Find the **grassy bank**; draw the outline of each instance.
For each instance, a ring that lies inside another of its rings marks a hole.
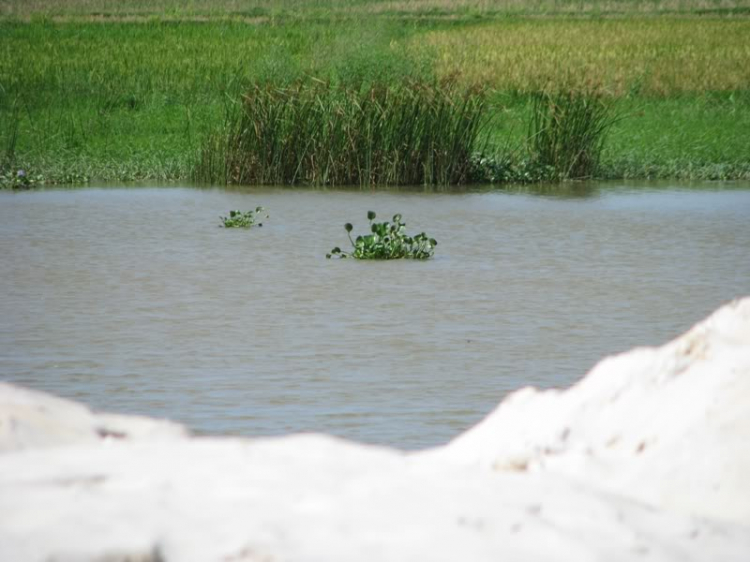
[[[613,177],[749,178],[750,164],[750,19],[739,16],[750,2],[616,2],[606,3],[538,2],[530,9],[527,3],[441,2],[294,2],[194,1],[190,3],[89,0],[59,2],[6,0],[0,3],[0,162],[44,176],[45,181],[63,183],[90,180],[181,179],[190,178],[205,140],[237,113],[242,95],[260,81],[284,87],[310,75],[334,84],[383,84],[397,87],[409,80],[446,79],[468,88],[479,83],[489,87],[488,110],[495,114],[490,139],[497,151],[522,159],[533,92],[543,87],[594,87],[617,99],[618,110],[627,117],[614,124],[600,158],[599,176]],[[734,17],[695,15],[728,8]],[[535,17],[505,17],[509,13],[531,12]],[[362,23],[357,14],[379,12]],[[624,17],[590,17],[604,12]],[[667,9],[676,15],[650,15]],[[572,16],[537,16],[573,12]]]
[[[725,92],[721,93],[687,94],[669,97],[630,96],[616,99],[616,111],[624,117],[616,122],[607,136],[601,159],[601,167],[598,176],[602,178],[659,179],[675,178],[684,179],[750,179],[750,95],[744,92]],[[493,132],[495,144],[521,153],[527,134],[527,124],[530,119],[530,106],[526,95],[499,93],[492,101],[502,118]]]
[[[12,151],[18,164],[41,170],[51,182],[88,177],[119,179],[155,178],[162,179],[189,177],[199,141],[221,123],[253,81],[272,81],[280,86],[310,74],[337,80],[355,81],[367,78],[393,84],[430,71],[398,45],[412,30],[403,24],[373,25],[356,29],[347,24],[290,24],[279,27],[231,22],[211,23],[81,23],[67,24],[2,22],[0,30],[0,155]]]

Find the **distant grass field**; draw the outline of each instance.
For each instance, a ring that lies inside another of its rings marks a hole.
[[[534,20],[526,19],[504,20],[465,28],[431,32],[416,39],[419,45],[434,52],[438,74],[460,76],[462,80],[484,84],[500,90],[533,91],[552,84],[590,85],[621,95],[630,93],[661,96],[722,91],[747,90],[750,86],[750,19],[703,19],[630,17],[626,19],[556,19]]]
[[[450,78],[467,86],[479,83],[491,89],[490,100],[497,113],[491,133],[495,147],[515,149],[523,144],[529,93],[543,87],[588,86],[614,94],[625,117],[611,132],[602,161],[602,174],[614,177],[750,177],[750,35],[750,19],[742,16],[750,1],[610,2],[438,0],[387,2],[331,0],[312,1],[168,0],[0,0],[0,161],[36,171],[52,182],[84,181],[89,178],[119,180],[144,179],[182,179],[190,177],[202,141],[226,120],[243,93],[257,80],[286,85],[303,76],[353,83],[361,81],[395,85],[412,78]],[[696,15],[720,11],[733,16]]]
[[[669,178],[692,179],[750,179],[750,92],[739,93],[727,94],[692,94],[666,98],[637,96],[621,98],[615,104],[623,118],[615,124],[607,139],[603,156],[601,177],[644,179]],[[500,92],[494,100],[500,116],[495,131],[495,143],[516,151],[523,146],[529,109],[525,96]]]
[[[430,71],[422,62],[405,56],[406,49],[398,46],[412,30],[399,24],[359,26],[323,23],[291,23],[281,27],[230,22],[208,23],[20,23],[0,22],[0,156],[12,149],[18,164],[42,170],[47,180],[64,182],[91,177],[123,179],[188,177],[200,140],[221,122],[252,81],[265,80],[284,85],[305,74],[351,81],[365,76],[387,83]]]
[[[476,18],[496,15],[519,14],[593,14],[597,15],[642,14],[742,14],[750,11],[750,1],[746,0],[490,0],[0,0],[0,15],[22,18],[43,15],[54,17],[131,17],[156,15],[169,18],[203,17],[259,17],[263,16],[322,17],[356,15],[427,16],[467,16]]]

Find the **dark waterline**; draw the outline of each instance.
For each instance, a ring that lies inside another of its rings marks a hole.
[[[575,382],[603,355],[667,341],[733,297],[750,294],[750,184],[695,186],[575,184],[556,190],[548,188],[430,193],[415,190],[165,189],[93,189],[0,193],[0,373],[2,379],[83,401],[95,408],[176,419],[205,434],[271,435],[299,431],[322,431],[362,441],[413,449],[441,444],[480,420],[510,391],[526,385],[561,388]],[[327,250],[347,242],[342,223],[349,221],[362,233],[370,208],[384,218],[401,211],[410,231],[425,230],[440,241],[435,260],[371,263],[325,260]],[[219,214],[264,205],[272,215],[261,230],[219,229]]]

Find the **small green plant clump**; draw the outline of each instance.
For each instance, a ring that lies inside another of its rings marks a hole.
[[[330,253],[325,256],[329,259],[334,256],[341,258],[370,259],[382,260],[406,258],[424,260],[433,256],[437,241],[429,237],[423,232],[414,236],[407,235],[405,231],[405,225],[400,214],[393,215],[393,223],[387,221],[380,223],[373,222],[376,217],[376,212],[368,211],[367,216],[370,223],[371,234],[358,236],[352,240],[351,232],[354,226],[350,223],[345,223],[345,229],[353,248],[352,252],[344,252],[338,247],[333,248]]]
[[[31,189],[43,181],[42,176],[30,173],[23,169],[14,170],[9,168],[5,169],[0,167],[0,188],[11,189]]]
[[[553,182],[558,179],[555,168],[530,157],[518,157],[514,154],[498,152],[494,154],[485,154],[479,153],[475,155],[472,160],[473,167],[471,176],[473,181],[477,183],[506,183],[519,184]]]
[[[265,208],[259,206],[253,211],[243,212],[239,210],[231,210],[228,217],[220,217],[225,228],[249,228],[253,226],[263,227],[262,222],[257,222],[261,214],[265,212]],[[265,218],[270,217],[266,213]]]

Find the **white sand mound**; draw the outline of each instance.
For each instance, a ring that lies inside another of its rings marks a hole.
[[[325,436],[299,435],[274,439],[187,438],[182,427],[147,420],[97,415],[74,403],[6,385],[0,386],[0,561],[195,562],[228,561],[538,561],[715,560],[745,562],[750,559],[750,490],[739,479],[750,467],[750,299],[728,305],[672,343],[657,349],[640,349],[601,362],[583,381],[565,392],[522,390],[509,398],[483,422],[444,448],[415,454],[355,444]]]
[[[117,439],[125,440],[140,439],[169,439],[187,437],[188,433],[184,427],[175,423],[142,417],[95,413],[83,405],[39,392],[29,390],[0,382],[0,453],[30,448],[42,448],[95,442]]]
[[[641,348],[601,361],[583,380],[568,390],[540,392],[529,388],[512,394],[482,422],[452,442],[439,455],[457,461],[500,470],[526,469],[530,471],[553,472],[654,504],[694,514],[730,519],[750,524],[750,486],[744,480],[750,472],[750,298],[727,305],[677,339],[659,348]]]

